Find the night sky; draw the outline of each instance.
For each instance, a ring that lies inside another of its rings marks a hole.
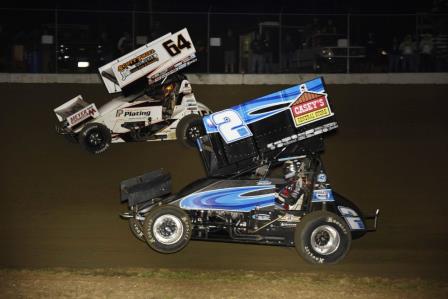
[[[229,0],[224,1],[220,0],[202,0],[196,1],[174,0],[145,0],[141,1],[133,0],[98,0],[84,1],[66,0],[62,1],[52,0],[43,0],[39,1],[3,2],[0,6],[4,8],[42,8],[77,9],[108,10],[138,10],[147,11],[151,2],[153,11],[207,11],[211,8],[211,11],[269,12],[274,13],[281,12],[314,13],[344,13],[348,12],[357,13],[401,13],[432,12],[433,1],[429,0],[423,1],[408,1],[398,0],[394,1],[378,0],[372,1],[352,0],[348,1],[334,0],[278,0],[274,1],[260,0],[253,1]],[[441,0],[435,0],[441,2],[448,2]]]

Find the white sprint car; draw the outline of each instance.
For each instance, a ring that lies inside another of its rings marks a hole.
[[[104,152],[112,143],[142,141],[180,140],[184,145],[193,146],[196,138],[205,133],[201,118],[212,112],[204,105],[196,101],[191,85],[185,76],[177,73],[181,69],[196,61],[195,50],[187,30],[184,29],[174,34],[170,33],[100,68],[99,71],[104,84],[110,93],[119,93],[119,95],[98,109],[95,104],[89,104],[79,95],[54,110],[59,122],[56,126],[57,132],[80,144],[83,148],[92,153],[97,154]]]

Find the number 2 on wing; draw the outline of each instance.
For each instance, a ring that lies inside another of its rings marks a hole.
[[[230,143],[253,135],[250,130],[244,123],[238,114],[233,110],[224,110],[211,115],[212,119],[221,135],[226,142],[226,143]]]
[[[191,42],[187,41],[182,35],[183,34],[179,34],[177,38],[177,45],[175,44],[173,40],[170,39],[166,41],[162,44],[163,46],[171,56],[175,56],[181,53],[181,50],[185,48],[190,49],[191,47]]]

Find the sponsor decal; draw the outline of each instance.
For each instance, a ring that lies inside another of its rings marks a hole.
[[[98,112],[95,107],[93,103],[85,108],[74,114],[69,117],[68,120],[69,124],[72,126],[86,119],[91,116],[94,117]]]
[[[312,92],[307,90],[306,85],[301,85],[301,93],[295,101],[291,104],[290,108],[293,120],[296,127],[299,127],[312,122],[331,116],[332,114],[328,103],[327,94],[323,93]]]
[[[123,118],[142,117],[148,117],[151,115],[151,111],[147,110],[136,110],[122,109],[118,109],[116,113],[116,117],[119,118]]]
[[[281,222],[280,225],[282,227],[296,227],[297,225],[297,223],[283,222]]]
[[[315,202],[330,201],[334,201],[334,199],[333,194],[331,189],[321,189],[317,190],[314,190],[312,196],[312,201]]]
[[[319,173],[317,177],[317,182],[321,183],[325,183],[327,181],[327,177],[325,173]]]
[[[173,73],[177,72],[177,71],[182,69],[197,61],[196,55],[192,54],[174,65],[171,66],[164,70],[162,70],[152,75],[150,75],[156,71],[152,71],[148,77],[148,83],[151,84],[156,82],[168,76]]]
[[[252,218],[256,220],[263,221],[267,221],[271,219],[270,215],[268,214],[255,214],[251,216],[253,217]]]
[[[151,49],[143,53],[138,56],[131,59],[122,64],[118,65],[117,69],[119,73],[120,73],[122,77],[122,81],[123,81],[129,76],[133,73],[144,68],[145,67],[157,61],[159,61],[159,59],[158,55],[154,49]]]
[[[329,131],[332,130],[336,129],[338,126],[336,122],[332,122],[321,126],[319,126],[301,133],[292,135],[268,144],[267,147],[268,149],[272,150],[286,146],[295,142],[297,142]]]
[[[305,252],[313,259],[318,263],[322,264],[325,260],[326,259],[317,256],[313,254],[308,245],[307,244],[304,248]]]
[[[264,179],[260,180],[257,182],[257,185],[271,185],[272,183],[271,181]]]
[[[341,214],[346,221],[349,226],[351,230],[361,230],[365,229],[365,226],[361,218],[353,209],[346,207],[342,206],[338,206],[338,208]]]

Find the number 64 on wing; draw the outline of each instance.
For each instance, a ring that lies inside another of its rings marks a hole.
[[[149,84],[152,84],[185,67],[196,61],[195,48],[188,32],[185,28],[173,34],[169,33],[129,53],[99,68],[100,75],[109,93],[113,93],[120,92],[126,86],[137,80],[146,76]]]

